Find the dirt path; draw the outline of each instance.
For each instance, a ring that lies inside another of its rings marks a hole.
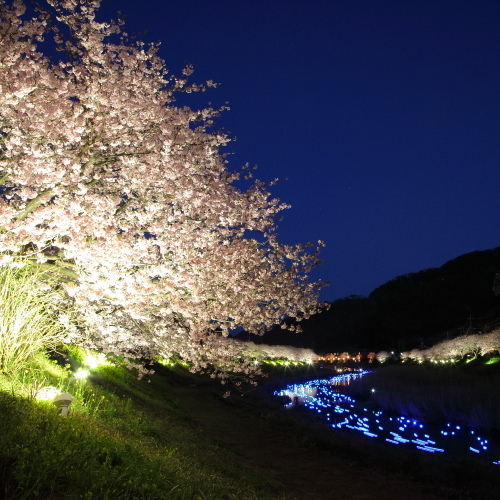
[[[447,497],[436,496],[429,491],[425,491],[424,486],[408,478],[389,473],[385,473],[347,461],[329,452],[297,442],[296,436],[287,434],[286,430],[271,425],[256,413],[238,405],[216,398],[210,388],[197,386],[191,387],[183,386],[174,389],[174,393],[180,407],[191,421],[201,428],[208,440],[231,451],[237,456],[241,466],[249,469],[263,477],[286,485],[288,490],[299,500],[328,500],[332,499],[375,500],[381,499],[430,500]]]

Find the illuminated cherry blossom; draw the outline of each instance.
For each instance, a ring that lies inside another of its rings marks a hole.
[[[192,361],[195,370],[211,365],[225,370],[233,353],[230,345],[219,342],[236,326],[258,334],[287,317],[306,317],[318,310],[317,291],[321,284],[308,281],[308,273],[318,262],[318,248],[280,243],[277,233],[276,215],[288,206],[271,197],[266,184],[256,180],[249,189],[241,189],[241,180],[251,178],[251,170],[229,171],[222,149],[230,140],[212,124],[219,111],[209,108],[198,110],[174,105],[175,93],[201,91],[214,84],[192,85],[187,80],[193,69],[188,66],[179,79],[169,75],[156,45],[149,46],[128,39],[121,22],[101,23],[94,21],[98,0],[47,0],[47,8],[30,15],[21,0],[0,1],[0,258],[5,265],[23,256],[59,278],[84,320],[87,345],[109,352],[146,356],[178,354]],[[60,59],[43,54],[49,39],[59,51]]]
[[[490,355],[500,350],[500,329],[496,329],[487,333],[463,335],[455,338],[442,341],[433,346],[423,350],[416,349],[409,352],[405,352],[401,354],[402,359],[407,358],[421,362],[425,360],[444,361],[469,357]]]

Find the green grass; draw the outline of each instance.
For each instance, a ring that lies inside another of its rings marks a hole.
[[[189,384],[191,375],[178,371],[171,378],[153,375],[150,382],[137,380],[133,373],[122,367],[103,366],[96,370],[88,380],[76,380],[69,371],[38,354],[29,366],[12,377],[0,376],[0,484],[4,484],[3,497],[11,499],[93,498],[106,499],[242,499],[285,498],[276,487],[240,469],[235,457],[209,443],[191,423],[186,420],[169,393],[173,382]],[[37,401],[34,396],[38,387],[51,385],[74,396],[68,418],[61,417],[57,408],[50,402]]]
[[[500,362],[500,357],[493,357],[484,363],[487,365],[495,364]]]

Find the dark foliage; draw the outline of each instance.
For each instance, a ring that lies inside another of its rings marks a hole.
[[[312,348],[317,352],[332,352],[346,350],[403,350],[430,345],[443,338],[449,338],[469,331],[486,330],[500,323],[500,298],[499,293],[500,247],[490,250],[473,252],[457,257],[442,266],[396,277],[373,291],[368,297],[352,296],[338,300],[330,304],[330,308],[300,323],[303,333],[290,333],[278,327],[265,335],[261,341],[268,344],[287,344]]]

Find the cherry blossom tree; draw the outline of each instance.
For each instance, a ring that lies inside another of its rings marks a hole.
[[[220,111],[210,108],[198,110],[174,105],[176,92],[202,91],[215,84],[193,85],[187,82],[193,68],[186,66],[180,79],[169,75],[157,47],[128,39],[121,22],[100,23],[94,20],[99,0],[47,0],[46,8],[28,14],[22,0],[0,0],[0,253],[1,265],[16,265],[25,260],[57,278],[83,319],[86,343],[107,352],[146,357],[176,353],[192,361],[195,369],[231,363],[231,343],[218,341],[238,326],[258,334],[287,317],[306,317],[318,310],[317,291],[322,283],[310,283],[308,273],[318,262],[318,248],[280,243],[277,232],[276,215],[288,206],[271,197],[268,185],[254,180],[250,188],[241,189],[242,180],[252,178],[251,169],[229,170],[222,149],[231,139],[214,128],[214,119]],[[44,53],[49,42],[55,45],[59,57]]]
[[[270,358],[282,358],[293,361],[304,362],[312,362],[316,357],[316,355],[312,349],[306,348],[301,348],[292,346],[282,345],[273,345],[259,344],[259,348]]]
[[[387,351],[381,351],[376,354],[376,358],[378,362],[383,363],[384,363],[391,358],[391,354]]]
[[[455,338],[442,341],[426,349],[421,350],[417,349],[409,352],[402,353],[402,357],[418,361],[429,360],[440,361],[444,361],[452,359],[461,359],[470,356],[485,356],[500,350],[500,329],[496,329],[487,333],[464,335]]]

